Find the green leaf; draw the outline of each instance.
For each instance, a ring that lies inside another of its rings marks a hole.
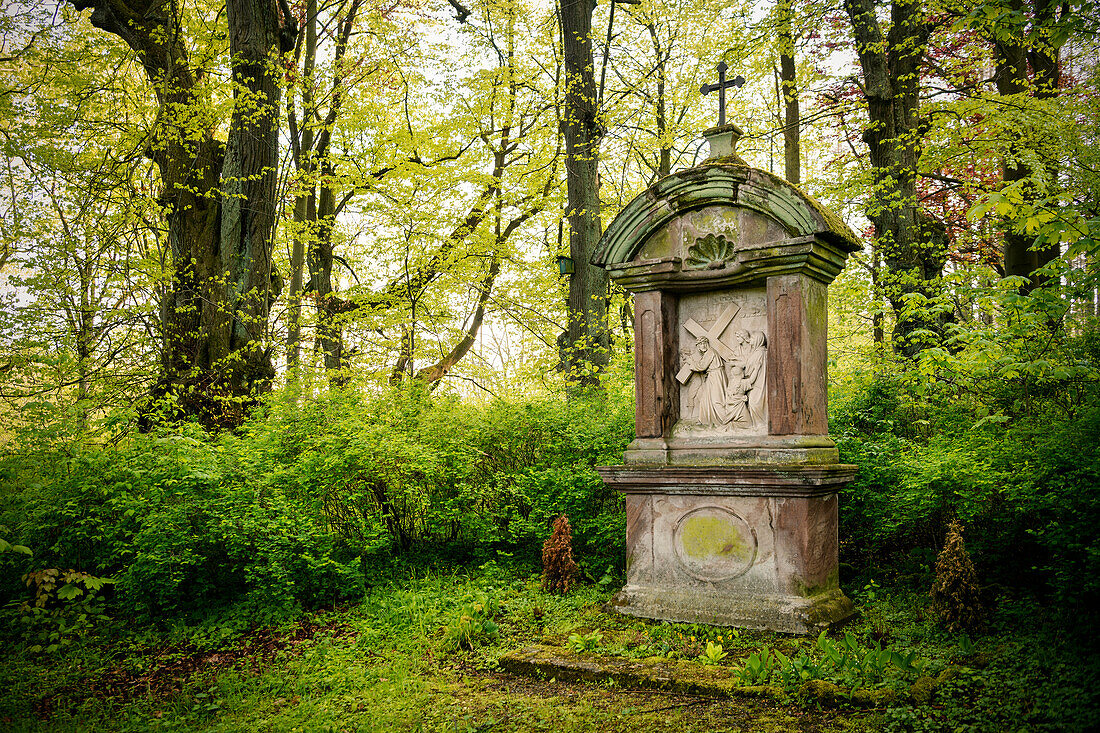
[[[57,597],[61,600],[71,600],[80,596],[83,592],[83,590],[74,584],[67,584],[57,591]]]

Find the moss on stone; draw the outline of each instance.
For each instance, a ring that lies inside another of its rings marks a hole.
[[[727,667],[704,667],[696,663],[684,661],[672,661],[662,657],[639,659],[611,658],[588,654],[579,654],[567,649],[545,646],[534,646],[504,654],[499,661],[502,668],[512,673],[543,679],[595,682],[612,681],[617,685],[645,689],[656,689],[679,694],[726,698],[734,697],[765,698],[779,701],[787,698],[783,689],[773,685],[741,686],[735,671]]]
[[[810,698],[816,701],[824,707],[836,707],[848,701],[848,693],[840,686],[824,680],[815,679],[804,682],[799,688],[799,695]]]
[[[912,683],[909,688],[909,695],[913,702],[919,705],[925,705],[930,703],[935,692],[939,684],[937,679],[927,676],[921,676]]]
[[[900,697],[899,693],[895,690],[890,688],[865,688],[852,691],[851,702],[855,705],[861,707],[882,707],[897,703]]]
[[[751,167],[744,160],[734,153],[729,155],[715,158],[709,158],[701,163],[697,167],[711,166],[715,165],[732,166],[748,169]]]
[[[795,591],[803,597],[808,598],[823,593],[835,590],[839,587],[839,568],[833,568],[822,583],[812,585],[799,583]]]
[[[728,520],[712,516],[691,516],[683,523],[680,536],[684,552],[690,557],[697,560],[705,560],[715,557],[734,558],[740,561],[746,559],[752,550],[741,536],[736,526]]]

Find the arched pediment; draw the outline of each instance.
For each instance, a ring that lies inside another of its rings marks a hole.
[[[688,252],[698,238],[720,235],[742,247],[810,237],[848,253],[860,249],[860,244],[853,232],[841,219],[794,186],[773,175],[746,166],[710,163],[675,173],[662,179],[629,203],[609,225],[602,238],[593,263],[614,270],[634,261],[678,258],[686,262],[694,255]]]

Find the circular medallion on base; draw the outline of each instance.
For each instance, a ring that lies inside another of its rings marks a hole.
[[[696,508],[682,516],[673,530],[673,542],[679,562],[687,574],[697,579],[707,581],[719,581],[732,579],[747,572],[754,562],[757,552],[757,538],[755,532],[743,518],[728,509],[713,505]]]

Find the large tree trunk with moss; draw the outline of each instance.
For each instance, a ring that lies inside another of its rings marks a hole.
[[[229,0],[226,6],[235,104],[226,144],[220,143],[203,121],[197,91],[199,70],[191,68],[179,6],[148,0],[70,0],[78,10],[92,8],[91,21],[96,27],[119,36],[138,56],[155,91],[159,105],[158,124],[149,151],[160,172],[173,278],[161,310],[162,339],[161,372],[152,396],[173,396],[178,409],[209,427],[238,426],[259,392],[267,389],[275,373],[264,343],[271,301],[278,293],[271,249],[276,171],[278,74],[274,56],[287,39],[275,0]]]
[[[591,35],[592,7],[591,3],[574,1],[560,3],[565,80],[563,132],[566,144],[566,172],[570,251],[575,270],[569,281],[566,363],[568,379],[578,386],[598,386],[600,372],[608,362],[610,341],[607,323],[607,299],[609,279],[606,271],[591,264],[602,230],[600,215],[598,161],[601,133],[598,118]]]
[[[894,348],[905,355],[913,355],[922,348],[939,342],[945,317],[933,307],[939,291],[946,250],[944,231],[923,212],[918,202],[916,184],[925,124],[919,114],[919,89],[920,69],[930,30],[917,0],[895,0],[891,6],[891,25],[886,35],[880,29],[873,0],[845,0],[845,7],[853,26],[857,50],[863,74],[870,123],[864,133],[874,174],[874,190],[867,214],[874,227],[877,251],[881,252],[885,270],[882,274],[882,285],[895,313]]]

